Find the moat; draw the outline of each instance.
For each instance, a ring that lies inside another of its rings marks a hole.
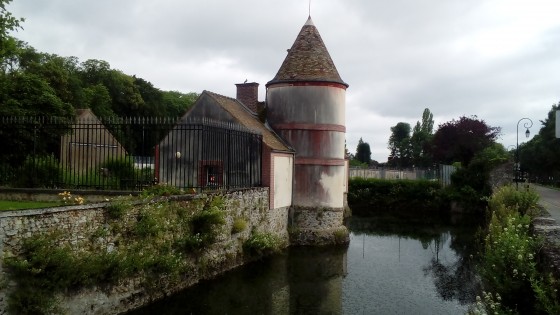
[[[348,247],[330,248],[293,247],[281,254],[250,264],[210,281],[205,281],[196,286],[130,314],[356,314],[464,314],[475,300],[477,283],[471,257],[476,250],[475,237],[479,224],[473,217],[456,217],[436,218],[438,214],[416,216],[391,216],[353,217],[347,223],[351,233],[351,241]]]

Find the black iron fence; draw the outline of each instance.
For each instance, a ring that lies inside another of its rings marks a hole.
[[[189,121],[172,118],[122,118],[100,119],[94,116],[86,119],[51,117],[0,117],[0,187],[89,189],[108,190],[139,190],[157,183],[170,185],[186,189],[229,189],[261,186],[261,164],[262,136],[254,133],[239,125],[221,123],[205,120]]]

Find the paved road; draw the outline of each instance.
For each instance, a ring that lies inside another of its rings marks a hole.
[[[551,216],[553,218],[556,220],[557,224],[560,224],[560,190],[556,190],[537,185],[531,185],[540,195],[539,204],[543,206],[548,212]]]

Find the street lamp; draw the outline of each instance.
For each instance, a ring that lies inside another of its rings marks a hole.
[[[518,189],[519,175],[520,170],[519,151],[519,125],[521,121],[526,120],[528,121],[523,124],[524,129],[525,128],[526,128],[525,135],[527,139],[530,135],[529,127],[530,128],[531,128],[533,124],[532,120],[528,118],[522,118],[518,121],[517,126],[517,132],[516,153],[516,170],[515,177],[516,185],[516,189]]]

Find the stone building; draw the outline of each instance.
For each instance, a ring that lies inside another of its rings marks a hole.
[[[348,163],[345,159],[345,92],[349,85],[342,80],[316,27],[310,16],[302,28],[274,78],[266,84],[266,102],[258,102],[258,82],[237,84],[237,99],[204,91],[192,107],[181,119],[208,119],[241,125],[248,130],[261,134],[263,138],[261,182],[263,186],[271,188],[269,205],[271,209],[284,208],[290,212],[291,242],[295,244],[314,244],[347,242],[347,231],[343,225],[343,220],[347,189]],[[205,169],[219,172],[220,168],[210,166]],[[219,166],[221,161],[212,161]],[[167,157],[172,160],[171,151]]]
[[[121,144],[90,109],[76,109],[76,123],[71,126],[71,132],[61,137],[60,162],[66,169],[74,174],[80,174],[88,171],[93,167],[97,167],[107,160],[123,158],[128,154]]]

